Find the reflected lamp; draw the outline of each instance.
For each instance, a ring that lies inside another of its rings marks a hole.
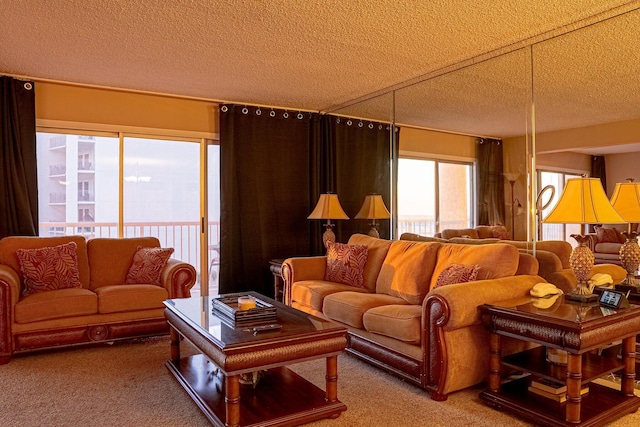
[[[390,219],[390,213],[384,203],[382,196],[378,194],[372,194],[370,195],[366,195],[361,208],[355,216],[356,219],[371,219],[370,228],[368,235],[376,238],[380,237],[377,227],[376,219]]]
[[[326,219],[325,230],[323,234],[323,243],[326,248],[330,242],[335,242],[335,234],[333,231],[333,226],[330,220],[333,219],[349,219],[349,218],[341,207],[337,194],[328,193],[326,194],[321,194],[315,208],[307,218],[310,219]]]
[[[634,277],[640,265],[640,247],[637,240],[638,233],[631,230],[631,223],[640,223],[640,183],[634,182],[633,178],[628,178],[626,182],[616,184],[611,200],[612,205],[628,224],[628,230],[622,233],[626,239],[625,243],[620,247],[620,262],[627,272],[627,276],[623,283],[624,284],[638,287],[638,282]]]
[[[625,220],[612,206],[603,188],[599,178],[590,178],[582,177],[567,180],[566,184],[558,202],[547,217],[543,219],[542,223],[569,224],[580,224],[580,235],[573,234],[571,235],[579,244],[573,250],[570,257],[570,265],[578,281],[577,287],[570,293],[566,294],[567,299],[585,302],[592,301],[596,299],[587,286],[587,281],[594,264],[594,255],[586,244],[589,238],[585,234],[585,224],[624,224]]]

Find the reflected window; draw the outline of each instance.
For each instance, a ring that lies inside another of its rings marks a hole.
[[[408,232],[426,236],[432,236],[443,229],[472,227],[475,222],[473,187],[473,163],[409,158],[400,158],[398,168],[398,235]]]
[[[563,240],[572,244],[572,246],[576,246],[577,242],[571,238],[571,234],[580,234],[580,224],[547,224],[541,222],[553,209],[558,202],[566,184],[567,180],[574,178],[579,178],[581,175],[573,173],[557,172],[540,170],[538,172],[538,187],[543,188],[548,185],[552,185],[555,189],[555,193],[553,198],[546,208],[539,213],[540,216],[538,224],[539,230],[539,240]]]

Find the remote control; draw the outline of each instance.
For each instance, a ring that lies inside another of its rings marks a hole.
[[[255,336],[259,332],[266,331],[270,331],[280,329],[282,328],[282,325],[278,324],[270,324],[266,325],[262,325],[253,327],[253,332]]]

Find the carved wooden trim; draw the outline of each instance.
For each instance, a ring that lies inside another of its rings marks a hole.
[[[448,357],[444,337],[443,325],[448,322],[450,315],[450,311],[447,300],[438,295],[432,295],[427,298],[424,305],[423,321],[428,321],[427,327],[423,327],[423,346],[425,353],[424,363],[426,371],[426,380],[424,386],[430,390],[435,400],[446,400],[447,395],[442,392],[445,386],[448,362]]]

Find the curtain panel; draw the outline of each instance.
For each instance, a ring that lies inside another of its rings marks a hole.
[[[22,81],[6,76],[0,76],[0,160],[2,164],[0,175],[0,238],[13,235],[34,236],[38,235],[38,200],[36,150],[36,130],[34,84],[29,81]]]
[[[505,219],[504,183],[503,164],[503,150],[502,141],[494,139],[484,138],[478,138],[476,141],[476,156],[478,164],[478,169],[477,173],[478,179],[477,193],[478,199],[477,205],[478,217],[478,225],[505,225]]]
[[[322,244],[323,220],[307,220],[321,193],[333,192],[338,194],[343,208],[351,220],[337,221],[336,240],[344,243],[353,233],[368,231],[368,220],[353,220],[367,194],[380,193],[389,207],[391,179],[390,174],[391,154],[388,125],[341,118],[335,116],[238,105],[220,105],[221,198],[221,236],[220,293],[254,290],[269,295],[273,294],[273,279],[268,268],[269,259],[325,254]],[[381,237],[389,237],[389,220],[383,220],[380,227]]]
[[[607,191],[606,174],[605,156],[601,155],[592,155],[591,170],[591,177],[598,178],[601,180],[605,192]]]

